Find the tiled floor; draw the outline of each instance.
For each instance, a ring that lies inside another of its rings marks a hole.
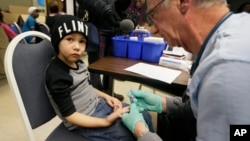
[[[1,81],[0,79],[0,141],[26,141],[29,139],[28,138],[24,131],[25,130],[21,118],[20,113],[17,106],[13,96],[10,91],[7,80],[6,79],[2,79]],[[125,97],[125,102],[129,102],[127,97],[126,96],[127,92],[132,89],[138,89],[139,85],[138,83],[129,82],[125,81],[115,81],[114,85],[114,90],[116,93],[123,94]],[[48,134],[60,121],[61,120],[56,117],[45,126],[39,127],[40,128],[34,130],[35,136],[37,140],[38,141],[44,141]],[[151,113],[151,114],[153,118],[154,127],[156,128],[156,115],[155,113]],[[146,87],[142,87],[143,90],[147,90],[152,92],[151,88],[144,86]],[[156,91],[156,93],[161,95],[167,93],[159,92],[161,91]],[[86,63],[86,56],[83,57]]]

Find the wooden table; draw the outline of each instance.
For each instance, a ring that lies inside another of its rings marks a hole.
[[[139,83],[167,92],[171,93],[175,95],[181,96],[184,91],[185,91],[187,84],[189,76],[189,74],[183,71],[182,72],[174,81],[170,84],[154,79],[138,74],[124,70],[126,68],[143,61],[139,60],[135,60],[126,58],[121,58],[112,56],[109,56],[102,58],[95,62],[94,63],[90,64],[88,68],[90,72],[102,74],[110,76],[112,80],[114,79],[130,81]],[[114,92],[113,91],[113,81],[111,81],[109,85],[111,91],[110,93]],[[157,65],[159,64],[154,63],[144,62],[150,64]]]

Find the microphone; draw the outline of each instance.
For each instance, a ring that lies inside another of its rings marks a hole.
[[[120,22],[120,27],[121,31],[125,34],[125,39],[127,37],[128,38],[129,37],[129,33],[134,29],[134,23],[129,19],[125,19]]]

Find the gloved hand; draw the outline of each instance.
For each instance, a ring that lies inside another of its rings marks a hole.
[[[147,128],[148,126],[145,121],[143,117],[142,112],[141,114],[137,106],[136,107],[136,103],[132,103],[131,105],[130,103],[130,112],[128,113],[123,113],[122,117],[122,121],[127,128],[133,133],[136,131],[134,131],[136,123],[140,121],[144,122]]]
[[[155,94],[144,91],[138,90],[131,90],[128,94],[128,96],[133,104],[134,103],[135,103],[140,107],[144,108],[145,110],[154,111],[160,113],[162,112],[162,98],[159,96]]]

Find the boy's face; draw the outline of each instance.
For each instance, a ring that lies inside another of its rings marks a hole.
[[[59,52],[58,56],[63,62],[72,67],[75,67],[75,63],[80,57],[82,55],[86,48],[86,39],[82,34],[78,33],[72,33],[68,35],[67,35],[60,41],[59,46]]]

